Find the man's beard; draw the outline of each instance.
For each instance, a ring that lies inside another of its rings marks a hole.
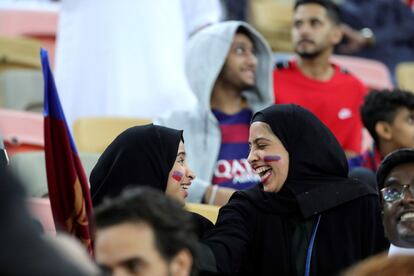
[[[303,51],[303,52],[300,51],[295,48],[295,51],[301,58],[306,59],[313,59],[321,55],[326,48],[320,45],[319,47],[318,47],[314,50],[310,52]],[[314,44],[315,46],[315,43]]]
[[[322,50],[320,49],[318,49],[312,52],[300,52],[296,50],[295,51],[301,58],[306,59],[313,59],[319,56],[322,52]]]

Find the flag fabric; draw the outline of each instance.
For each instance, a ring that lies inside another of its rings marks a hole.
[[[92,206],[88,182],[74,143],[65,119],[64,113],[60,102],[55,83],[49,64],[47,52],[42,48],[40,52],[44,81],[44,128],[45,150],[46,167],[49,196],[54,220],[56,228],[67,232],[77,237],[87,248],[89,253],[93,256],[93,228],[90,220],[92,213]]]

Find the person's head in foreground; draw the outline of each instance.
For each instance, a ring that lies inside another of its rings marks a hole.
[[[194,275],[194,254],[196,238],[192,228],[189,216],[182,208],[179,202],[164,195],[159,191],[146,187],[140,187],[132,189],[127,189],[118,197],[106,200],[95,210],[96,229],[95,252],[97,264],[106,272],[112,275],[130,275],[175,276]]]
[[[120,194],[122,190],[128,186],[149,186],[164,192],[169,196],[183,202],[188,195],[188,189],[195,176],[187,164],[182,131],[151,124],[149,125],[131,127],[123,132],[108,146],[99,159],[91,173],[90,177],[92,200],[94,206],[99,205],[105,197],[114,197]]]
[[[386,235],[392,244],[401,247],[410,248],[414,248],[414,149],[410,148],[396,150],[386,156],[382,162],[377,174],[378,185],[381,190],[383,209],[383,222]]]
[[[377,255],[373,256],[353,266],[344,272],[341,276],[410,276],[414,275],[414,256],[401,255],[393,256],[389,256],[385,254]]]

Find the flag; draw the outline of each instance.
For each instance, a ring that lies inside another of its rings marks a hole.
[[[91,223],[89,222],[92,214],[92,206],[88,182],[65,118],[61,105],[52,73],[49,64],[47,52],[42,48],[40,52],[44,81],[44,126],[45,154],[47,178],[50,202],[56,228],[67,232],[77,237],[87,248],[89,253],[93,255],[93,228]]]

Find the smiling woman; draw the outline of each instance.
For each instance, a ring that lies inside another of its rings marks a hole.
[[[107,148],[104,152],[93,169],[90,178],[92,199],[94,207],[99,205],[105,197],[114,197],[120,194],[122,190],[129,186],[150,186],[164,192],[168,195],[183,202],[187,194],[186,190],[195,176],[187,165],[185,157],[185,150],[182,135],[182,131],[165,127],[150,124],[150,125],[131,127],[120,134]],[[183,176],[179,179],[176,176],[178,173]]]
[[[388,245],[384,236],[380,215],[380,207],[376,191],[370,185],[349,178],[346,157],[335,137],[312,113],[301,107],[294,105],[273,105],[256,113],[253,117],[249,137],[250,152],[248,160],[254,170],[260,175],[261,184],[251,189],[237,192],[233,195],[228,204],[222,207],[215,227],[206,237],[204,241],[214,253],[219,273],[243,275],[336,275],[339,271],[364,258],[384,250]]]
[[[250,152],[248,160],[252,167],[260,177],[264,191],[271,192],[278,192],[282,187],[287,178],[289,165],[289,155],[282,143],[273,133],[268,124],[261,122],[255,122],[251,124],[250,131]]]
[[[123,132],[117,137],[113,141],[102,154],[92,171],[90,178],[92,203],[95,207],[101,204],[105,198],[112,198],[118,196],[126,187],[137,186],[149,186],[163,192],[169,196],[183,203],[188,194],[188,188],[195,176],[187,164],[183,138],[183,131],[156,125],[150,124],[148,125],[131,127]],[[206,219],[196,214],[193,214],[194,221],[199,235],[211,227],[211,223]]]

